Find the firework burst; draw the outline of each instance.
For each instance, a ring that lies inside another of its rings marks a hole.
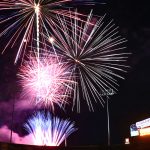
[[[66,16],[68,16],[67,10],[63,10],[61,9],[63,5],[71,1],[72,0],[20,0],[1,0],[0,3],[0,14],[1,12],[0,25],[1,28],[0,33],[0,37],[6,37],[10,40],[8,40],[2,53],[8,48],[15,46],[15,48],[19,45],[17,53],[15,60],[15,64],[21,56],[23,57],[27,46],[33,44],[31,40],[35,38],[37,42],[36,45],[38,54],[39,56],[39,39],[40,33],[42,33],[47,32],[47,28],[52,26],[50,25],[55,25],[55,18],[56,14],[62,14]],[[41,41],[43,40],[45,39],[41,39]],[[5,41],[1,41],[4,42],[5,44]]]
[[[69,69],[65,63],[61,63],[56,60],[55,56],[51,56],[47,57],[40,58],[40,62],[36,57],[31,57],[28,62],[27,60],[20,68],[20,72],[18,74],[21,84],[23,87],[24,95],[28,95],[31,99],[32,101],[36,101],[36,104],[44,105],[46,107],[51,107],[53,111],[54,109],[54,104],[61,106],[61,104],[66,103],[67,103],[67,98],[70,94],[72,87],[70,85],[74,83],[72,79],[71,72],[70,74]]]
[[[71,134],[75,131],[78,130],[74,127],[74,123],[68,120],[64,120],[60,119],[57,117],[52,117],[50,113],[47,113],[45,116],[45,113],[38,112],[38,113],[31,117],[24,126],[28,133],[32,135],[33,139],[33,144],[36,145],[56,146],[58,146]]]
[[[94,111],[93,103],[95,100],[96,104],[98,101],[103,105],[105,101],[102,97],[101,92],[109,89],[113,89],[117,93],[117,85],[118,87],[117,78],[125,79],[122,77],[122,73],[129,67],[125,65],[125,61],[126,61],[129,54],[124,52],[126,39],[121,37],[118,31],[118,27],[116,27],[112,20],[106,24],[104,21],[104,16],[100,17],[94,16],[93,17],[92,12],[87,16],[86,22],[83,22],[77,19],[78,17],[77,13],[74,13],[74,18],[67,19],[58,16],[58,23],[59,29],[56,25],[53,29],[53,33],[49,35],[54,38],[54,42],[49,46],[55,48],[56,52],[63,57],[65,61],[69,64],[72,69],[72,73],[76,76],[76,81],[77,83],[74,88],[74,93],[73,108],[76,106],[78,113],[80,110],[80,106],[81,92],[83,95],[83,99],[85,99],[88,105],[90,111]],[[67,25],[67,22],[70,22],[70,25]],[[71,16],[72,15],[70,11]]]

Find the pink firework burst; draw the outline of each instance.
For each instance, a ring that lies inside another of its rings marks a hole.
[[[53,110],[54,108],[54,104],[56,104],[60,106],[62,106],[62,104],[67,103],[67,97],[70,95],[71,91],[71,84],[73,84],[74,83],[72,79],[71,74],[69,71],[69,69],[65,63],[58,62],[58,60],[54,57],[48,57],[40,58],[40,60],[35,57],[31,57],[29,61],[27,61],[20,67],[20,71],[18,74],[21,83],[23,87],[23,91],[25,91],[24,95],[29,95],[31,98],[31,100],[36,102],[36,104],[44,105],[44,107],[48,107],[50,106]]]

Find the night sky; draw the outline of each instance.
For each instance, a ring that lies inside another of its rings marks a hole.
[[[150,13],[150,7],[149,3],[145,0],[141,1],[121,0],[107,0],[105,5],[96,5],[94,9],[95,14],[101,15],[106,13],[108,18],[113,18],[115,23],[119,28],[120,34],[128,40],[127,44],[127,51],[132,53],[129,58],[127,64],[131,66],[128,72],[123,76],[127,79],[123,80],[119,80],[120,87],[118,89],[118,93],[114,95],[109,98],[110,126],[111,144],[118,144],[123,143],[125,138],[130,136],[130,125],[136,122],[150,117],[150,87],[149,89],[150,81]],[[32,106],[28,105],[28,104],[21,101],[18,102],[17,100],[19,96],[20,88],[19,83],[18,85],[16,74],[18,70],[18,66],[13,64],[15,53],[11,50],[7,50],[5,54],[0,56],[0,116],[0,140],[3,141],[9,142],[10,132],[5,133],[1,134],[5,126],[9,129],[4,131],[10,131],[11,126],[12,108],[13,103],[15,100],[15,109],[13,127],[14,136],[21,139],[26,133],[22,127],[22,125],[27,118],[32,114],[33,110]],[[95,112],[89,112],[87,106],[81,106],[81,114],[74,112],[67,111],[67,113],[58,110],[57,116],[61,116],[64,118],[69,118],[75,121],[78,128],[78,131],[71,135],[68,140],[68,145],[94,145],[107,144],[107,122],[106,105],[104,108],[99,104],[95,106]],[[81,5],[82,11],[87,12],[90,7],[88,5],[84,11]],[[97,0],[98,3],[101,0]]]

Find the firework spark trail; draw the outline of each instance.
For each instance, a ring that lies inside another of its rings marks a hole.
[[[87,17],[87,22],[79,21],[77,13],[72,14],[70,11],[70,15],[74,15],[74,17],[69,20],[64,17],[57,17],[58,21],[58,25],[53,28],[53,32],[49,33],[54,39],[53,45],[57,53],[63,57],[65,61],[69,64],[76,79],[74,80],[79,84],[75,84],[74,90],[75,88],[73,103],[73,108],[77,105],[77,111],[80,112],[80,101],[81,93],[83,93],[83,97],[86,101],[88,105],[90,111],[94,111],[93,102],[92,100],[93,98],[96,104],[99,100],[103,106],[105,102],[100,93],[103,91],[107,91],[108,89],[112,89],[117,93],[117,86],[119,86],[117,82],[117,78],[125,79],[122,77],[122,73],[126,72],[128,67],[125,62],[130,54],[124,52],[126,39],[121,37],[119,34],[118,29],[112,21],[106,24],[104,21],[105,16],[98,18],[97,16],[93,16],[92,11]],[[67,22],[71,22],[69,26]]]
[[[39,62],[36,57],[30,57],[29,60],[24,63],[23,64],[20,68],[20,72],[18,74],[19,79],[20,77],[20,82],[23,87],[23,92],[26,97],[27,94],[30,98],[31,96],[31,101],[35,101],[38,106],[39,103],[39,105],[52,108],[53,111],[54,109],[54,104],[56,104],[60,106],[61,107],[63,103],[68,103],[67,99],[70,95],[72,88],[72,84],[75,84],[72,77],[68,67],[65,62],[61,63],[61,62],[58,63],[56,58],[57,57],[53,56],[52,57],[48,56],[49,57],[44,57],[39,59]]]
[[[36,34],[37,45],[37,51],[39,51],[39,32],[46,30],[41,28],[45,27],[44,28],[47,26],[44,24],[48,24],[50,26],[54,19],[57,13],[67,15],[67,10],[62,10],[57,7],[60,7],[67,2],[69,2],[72,0],[59,0],[53,1],[39,0],[37,3],[33,0],[27,1],[29,0],[1,0],[0,3],[0,11],[6,13],[11,11],[11,15],[7,16],[8,15],[2,17],[0,21],[0,25],[5,23],[6,28],[5,26],[4,30],[0,33],[0,37],[4,36],[9,33],[11,36],[2,53],[11,45],[12,47],[16,44],[17,40],[20,44],[15,60],[15,64],[18,60],[20,56],[21,57],[23,49],[24,50],[25,50],[29,42],[32,42],[31,37],[35,37],[31,34]],[[39,23],[41,23],[41,27],[39,27]],[[36,28],[36,29],[34,29],[34,25],[36,25]],[[36,20],[36,24],[35,24],[34,20]],[[20,38],[22,39],[20,43]],[[36,33],[33,32],[36,30],[36,32]],[[39,52],[37,53],[39,56]]]
[[[32,41],[32,38],[35,38],[37,41],[37,50],[39,50],[39,32],[42,33],[47,32],[47,28],[48,29],[52,28],[50,27],[57,24],[56,21],[57,21],[56,16],[57,14],[66,16],[67,17],[74,17],[69,15],[69,11],[65,8],[65,4],[71,4],[73,0],[36,0],[38,1],[32,0],[1,0],[0,3],[0,13],[2,17],[0,19],[0,25],[3,27],[0,32],[0,37],[6,37],[6,33],[9,39],[3,50],[2,53],[4,53],[6,49],[11,48],[18,45],[18,43],[20,43],[18,49],[15,60],[15,64],[21,56],[22,59],[28,45],[31,45]],[[85,0],[85,4],[91,3],[92,1]],[[80,14],[81,16],[84,14]]]
[[[72,122],[68,120],[64,120],[60,119],[57,117],[51,117],[53,116],[49,113],[45,114],[44,112],[37,112],[35,115],[30,118],[24,126],[28,133],[32,135],[34,143],[32,144],[37,145],[55,146],[58,146],[71,134],[75,131],[77,130],[74,126],[74,122]]]

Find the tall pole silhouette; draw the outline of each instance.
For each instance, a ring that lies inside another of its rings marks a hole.
[[[111,143],[110,142],[110,121],[109,108],[109,96],[116,94],[115,93],[113,89],[106,89],[104,92],[103,90],[101,95],[104,96],[106,96],[106,104],[107,118],[107,138],[108,136],[107,143],[109,147]]]

